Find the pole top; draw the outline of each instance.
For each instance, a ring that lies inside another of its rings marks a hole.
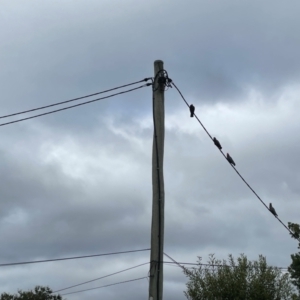
[[[159,71],[163,70],[164,64],[162,60],[155,60],[154,63],[154,70],[155,76]]]

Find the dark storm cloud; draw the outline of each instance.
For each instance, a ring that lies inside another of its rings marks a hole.
[[[226,152],[230,153],[241,172],[266,203],[272,202],[283,221],[299,222],[299,151],[298,90],[300,41],[297,34],[299,2],[282,3],[254,1],[243,3],[239,1],[189,1],[145,2],[133,1],[94,1],[84,2],[64,1],[33,1],[30,5],[17,1],[2,4],[0,15],[0,47],[1,115],[28,109],[92,93],[152,76],[154,59],[162,59],[169,74],[189,101],[196,106],[196,112],[212,134],[217,136]],[[151,86],[141,90],[70,110],[17,124],[1,127],[0,154],[1,166],[0,235],[5,242],[0,247],[2,262],[89,254],[149,247],[151,219],[152,98]],[[236,256],[243,252],[251,259],[257,259],[258,254],[265,254],[272,265],[288,266],[290,254],[296,250],[296,245],[277,221],[239,179],[195,120],[189,117],[189,110],[173,88],[166,92],[165,181],[166,198],[165,251],[177,260],[193,262],[201,255],[205,261],[209,253],[216,253],[217,257],[225,258],[229,252]],[[40,283],[55,289],[98,277],[149,260],[149,252],[134,255],[79,262],[7,269],[0,276],[2,291],[16,292],[18,288],[29,289]],[[148,283],[144,281],[67,297],[70,299],[98,299],[99,295],[108,299],[139,299],[147,297]],[[185,277],[180,269],[165,266],[165,299],[183,299]],[[146,267],[92,286],[143,276],[149,271]]]
[[[35,100],[53,102],[53,96],[67,98],[109,87],[112,82],[122,82],[131,74],[130,79],[135,80],[152,74],[152,61],[157,58],[163,58],[171,77],[182,86],[184,91],[203,100],[216,100],[236,98],[245,94],[250,85],[269,93],[289,82],[294,82],[299,76],[299,67],[296,58],[299,48],[299,40],[295,31],[299,22],[296,11],[299,4],[293,1],[288,8],[284,3],[259,2],[241,3],[234,1],[230,3],[217,3],[192,1],[189,5],[173,1],[171,5],[159,5],[159,9],[155,9],[157,4],[131,5],[123,3],[102,5],[93,2],[88,6],[73,7],[70,11],[69,6],[61,7],[59,11],[53,3],[36,3],[35,9],[27,7],[14,11],[13,17],[25,18],[23,22],[19,20],[11,25],[9,16],[2,21],[4,27],[11,26],[10,37],[6,33],[2,42],[6,47],[2,55],[5,78],[11,78],[5,88],[4,92],[13,104],[22,94],[28,104],[36,104]],[[83,18],[84,13],[88,14],[89,18]],[[158,18],[153,21],[154,14]],[[191,85],[195,92],[191,92]]]

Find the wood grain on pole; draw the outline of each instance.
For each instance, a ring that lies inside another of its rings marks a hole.
[[[152,214],[151,241],[151,252],[150,257],[151,261],[150,268],[149,295],[149,299],[154,300],[162,300],[163,290],[163,266],[164,236],[164,186],[163,167],[164,145],[164,97],[164,89],[158,82],[158,72],[163,70],[163,61],[159,60],[154,62],[154,73],[156,77],[153,86],[153,107],[154,129],[153,144],[152,167],[152,191],[153,189]]]

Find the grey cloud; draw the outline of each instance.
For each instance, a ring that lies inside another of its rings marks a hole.
[[[18,1],[1,5],[0,46],[1,115],[28,109],[92,93],[141,79],[153,75],[153,60],[162,59],[169,74],[188,100],[196,106],[196,112],[212,134],[217,136],[225,151],[231,154],[241,172],[266,203],[272,202],[283,221],[299,222],[298,125],[296,98],[299,75],[298,53],[300,44],[295,28],[299,28],[299,2],[277,3],[269,1],[236,2],[191,1],[143,2],[133,1],[91,1],[87,3],[49,1],[37,2],[31,5]],[[110,252],[150,247],[152,193],[151,170],[153,128],[151,86],[141,90],[63,112],[12,125],[1,127],[0,154],[1,163],[0,236],[5,241],[0,247],[2,263],[16,261]],[[166,192],[165,233],[165,251],[177,260],[195,262],[198,255],[206,259],[210,252],[223,259],[229,252],[237,256],[242,252],[256,260],[259,254],[265,254],[270,264],[288,266],[291,253],[296,252],[296,244],[282,227],[236,175],[204,132],[189,116],[189,111],[173,88],[166,92],[165,188]],[[3,269],[0,279],[2,291],[16,292],[18,288],[29,289],[40,283],[49,285],[53,289],[75,284],[149,260],[149,252],[128,255]],[[71,299],[98,299],[99,295],[108,299],[147,299],[148,283],[144,281],[75,295]],[[165,299],[182,299],[186,279],[179,268],[165,266]],[[145,266],[139,270],[95,283],[92,287],[147,275],[149,268]],[[259,93],[261,99],[250,106],[253,91]],[[291,97],[286,95],[286,89],[294,92]],[[283,98],[286,105],[277,105]]]

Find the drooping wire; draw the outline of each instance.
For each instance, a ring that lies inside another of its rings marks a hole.
[[[104,276],[87,281],[74,285],[61,289],[51,292],[54,293],[55,293],[69,289],[82,285],[96,281],[112,276],[117,274],[131,270],[147,264],[149,264],[149,262],[141,264],[140,264],[123,270],[109,274]]]
[[[3,126],[19,122],[35,118],[46,115],[69,109],[72,108],[84,105],[95,102],[101,100],[116,96],[118,95],[127,93],[135,90],[140,89],[144,87],[152,85],[153,84],[148,83],[148,84],[141,85],[141,86],[124,91],[107,96],[106,96],[92,100],[82,103],[74,105],[59,109],[44,113],[21,119],[13,121],[0,124],[0,127]]]
[[[183,266],[170,256],[164,252],[165,257],[166,256],[173,261],[173,263],[177,264],[177,265],[183,269],[184,269],[184,266]]]
[[[129,253],[140,252],[144,251],[148,251],[151,249],[149,248],[146,249],[132,250],[115,252],[100,254],[89,255],[72,257],[61,258],[42,260],[34,261],[16,262],[12,263],[8,263],[0,264],[0,267],[10,266],[21,265],[29,264],[42,263],[48,262],[61,261],[70,260],[87,258],[104,256],[115,255]]]
[[[273,215],[266,204],[265,203],[254,190],[248,183],[244,178],[233,165],[229,163],[230,165],[238,175],[253,193],[272,215]],[[205,131],[212,141],[214,140],[203,124],[194,112],[195,119],[196,118]],[[172,84],[178,92],[188,107],[190,106],[179,89],[173,81]],[[289,232],[293,237],[294,233],[283,223],[279,217],[274,215],[274,216]],[[221,149],[219,149],[220,152],[226,160],[227,161],[228,161],[225,155]]]
[[[70,295],[70,294],[74,294],[87,291],[103,288],[112,286],[120,284],[127,283],[140,280],[149,278],[145,276],[146,277],[142,277],[134,279],[118,282],[111,284],[106,285],[98,287],[86,289],[85,290],[81,290],[73,292],[65,293],[66,294],[61,294],[61,296]]]
[[[36,108],[23,111],[17,113],[7,114],[9,115],[0,116],[0,119],[18,115],[22,114],[39,110],[55,106],[68,103],[71,102],[83,99],[101,94],[105,93],[122,88],[139,83],[141,82],[150,80],[152,78],[145,78],[145,79],[128,84],[127,84],[113,88],[99,92],[95,93],[80,97],[74,98],[69,100],[63,101],[48,105]]]

